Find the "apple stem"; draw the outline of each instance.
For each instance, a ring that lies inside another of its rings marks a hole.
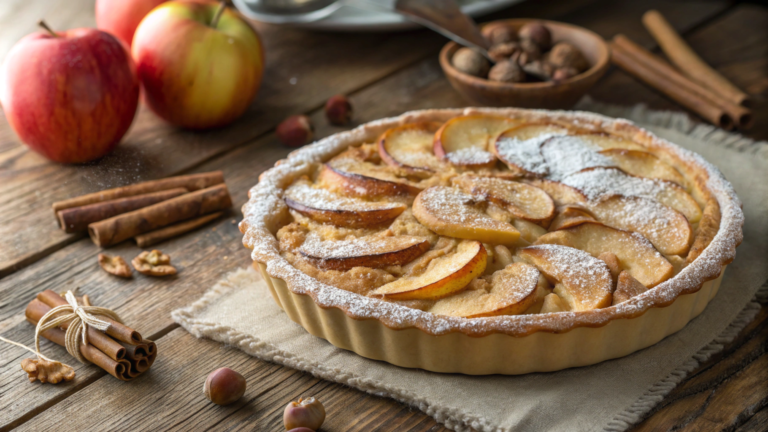
[[[44,29],[53,37],[59,37],[56,33],[56,32],[51,29],[45,21],[41,19],[41,20],[38,21],[38,25]]]
[[[217,26],[218,22],[226,7],[226,0],[221,0],[221,1],[210,24],[211,27],[215,29]]]

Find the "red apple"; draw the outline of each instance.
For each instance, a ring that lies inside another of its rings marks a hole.
[[[98,28],[114,35],[123,41],[126,45],[130,47],[136,29],[143,18],[154,8],[167,0],[96,0],[95,9],[95,17]]]
[[[95,29],[82,28],[55,33],[36,33],[23,38],[9,51],[0,71],[0,100],[9,123],[23,142],[37,152],[54,161],[65,163],[82,163],[101,157],[110,151],[117,145],[132,123],[137,108],[140,88],[134,65],[124,45],[112,35]]]
[[[147,15],[136,30],[132,47],[132,54],[137,66],[138,74],[144,88],[145,102],[158,116],[175,125],[193,129],[202,129],[223,126],[237,119],[250,105],[260,85],[264,67],[264,57],[262,45],[257,33],[238,13],[215,2],[173,1],[160,5]]]

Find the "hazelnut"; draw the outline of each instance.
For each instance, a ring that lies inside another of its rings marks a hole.
[[[517,63],[510,61],[501,61],[492,67],[489,72],[488,79],[492,81],[512,83],[521,82],[525,81],[525,73]]]
[[[564,68],[559,68],[554,71],[552,75],[552,81],[563,81],[573,77],[580,73],[574,68],[570,67],[562,67]]]
[[[350,122],[352,115],[352,106],[348,99],[343,95],[337,95],[328,99],[325,105],[325,114],[329,122],[334,125],[344,126]]]
[[[550,32],[546,26],[539,22],[531,22],[521,27],[518,33],[518,37],[522,40],[529,40],[536,44],[542,51],[546,51],[551,46],[552,40]]]
[[[570,67],[576,69],[579,73],[585,70],[590,66],[580,51],[574,46],[565,42],[558,42],[548,54],[548,61],[556,68]]]
[[[509,59],[513,54],[521,50],[520,44],[516,42],[511,42],[507,43],[496,44],[489,49],[489,55],[494,61],[498,62]]]
[[[532,62],[530,61],[539,60],[542,56],[541,51],[538,45],[529,40],[524,40],[520,42],[521,53],[517,60],[520,65],[526,64]]]
[[[539,60],[535,60],[521,66],[523,70],[527,74],[531,76],[540,80],[547,81],[551,79],[553,72],[553,68],[549,63]]]
[[[285,145],[291,147],[299,147],[304,145],[312,140],[314,130],[308,117],[304,115],[295,115],[287,118],[277,126],[276,134],[279,140]]]
[[[466,74],[479,77],[485,77],[490,67],[490,62],[478,52],[470,48],[463,47],[457,50],[452,59],[453,66],[460,71]]]
[[[204,385],[204,393],[209,400],[218,405],[227,405],[236,401],[244,394],[246,387],[246,382],[244,377],[239,373],[229,368],[224,367],[216,370],[210,373],[207,378]]]
[[[510,26],[502,24],[497,24],[484,27],[482,31],[483,36],[487,39],[490,45],[494,45],[512,42],[516,41],[518,37],[514,29]]]
[[[323,405],[313,397],[310,397],[305,399],[299,398],[298,402],[291,402],[285,407],[283,419],[286,430],[291,430],[295,428],[308,428],[314,431],[320,428],[324,421],[326,415]]]

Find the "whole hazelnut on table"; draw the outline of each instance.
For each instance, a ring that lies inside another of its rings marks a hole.
[[[525,73],[517,63],[512,61],[501,61],[492,67],[489,72],[488,79],[492,81],[512,83],[521,82],[525,81]]]
[[[342,126],[347,124],[350,122],[352,115],[352,106],[348,99],[343,95],[337,95],[329,98],[325,105],[325,113],[326,117],[331,124]]]
[[[285,407],[283,419],[286,430],[289,431],[295,428],[307,428],[314,431],[320,428],[324,421],[326,414],[323,406],[318,400],[313,397],[304,399],[300,398],[297,402],[291,402]]]
[[[224,367],[216,370],[209,374],[204,385],[204,393],[209,400],[218,405],[227,405],[236,401],[244,394],[246,387],[246,382],[244,377],[237,372],[229,368]]]
[[[531,22],[521,27],[518,33],[519,40],[529,40],[536,44],[542,51],[546,51],[551,46],[552,40],[551,34],[548,28],[543,24],[539,22]]]
[[[491,46],[495,45],[517,41],[518,37],[514,29],[510,26],[502,24],[488,25],[482,29],[482,33]]]
[[[295,115],[287,118],[277,126],[276,133],[279,140],[285,145],[291,147],[299,147],[306,144],[312,140],[314,130],[308,117],[304,115]]]
[[[512,55],[521,50],[520,44],[516,42],[508,42],[494,45],[488,50],[489,55],[493,60],[497,62],[509,59]]]
[[[580,72],[588,69],[589,65],[582,53],[574,46],[565,42],[558,42],[548,54],[548,59],[549,63],[556,68],[570,67],[575,69]]]
[[[452,65],[461,72],[478,77],[485,77],[490,67],[490,62],[481,54],[473,49],[464,47],[456,51],[452,58]]]

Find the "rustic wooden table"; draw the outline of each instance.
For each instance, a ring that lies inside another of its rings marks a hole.
[[[0,335],[30,344],[34,331],[22,315],[27,302],[43,289],[63,290],[79,287],[97,304],[112,308],[149,338],[158,342],[160,355],[150,373],[127,385],[93,366],[76,365],[76,381],[56,386],[27,383],[18,364],[28,353],[5,344],[0,351],[0,430],[265,430],[282,431],[282,408],[291,398],[312,393],[323,401],[329,414],[323,431],[431,431],[444,429],[432,419],[414,408],[319,379],[300,372],[251,358],[243,353],[206,340],[197,340],[170,320],[170,311],[193,301],[225,273],[251,263],[237,227],[239,212],[186,236],[159,245],[181,270],[177,278],[167,279],[140,277],[122,281],[99,270],[95,259],[100,250],[82,235],[65,235],[57,227],[50,209],[51,202],[99,189],[181,173],[223,170],[238,208],[246,199],[247,190],[257,182],[257,175],[289,152],[274,138],[274,126],[289,114],[306,113],[316,121],[319,138],[340,131],[323,121],[322,106],[327,97],[340,92],[349,96],[355,108],[355,121],[360,123],[414,109],[465,106],[465,102],[450,88],[438,66],[437,53],[445,39],[426,30],[392,34],[344,34],[312,33],[256,24],[266,46],[268,67],[258,99],[240,121],[221,130],[195,133],[169,127],[143,108],[119,150],[94,165],[74,167],[51,164],[22,145],[4,120],[0,120]],[[675,1],[539,0],[524,3],[484,18],[527,17],[549,18],[585,26],[608,38],[621,31],[650,48],[656,46],[639,21],[642,13],[649,8],[659,8],[704,58],[755,98],[756,126],[745,135],[758,139],[768,139],[768,8],[747,3]],[[698,368],[653,410],[635,430],[716,430],[763,431],[768,429],[768,354],[768,306],[764,305],[756,320],[719,354]],[[94,25],[93,0],[3,0],[0,10],[0,58],[20,37],[35,30],[35,21],[44,16],[56,29]],[[623,104],[646,103],[654,108],[680,110],[672,102],[617,70],[611,70],[589,94],[597,100]],[[250,386],[241,401],[224,408],[208,403],[201,391],[206,374],[219,366],[233,367],[244,374]],[[128,242],[111,250],[125,257],[134,257],[140,250]],[[45,341],[43,348],[55,358],[66,358],[66,351]]]

